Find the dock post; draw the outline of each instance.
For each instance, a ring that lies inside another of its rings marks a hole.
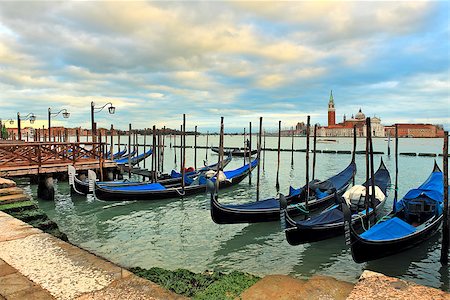
[[[128,138],[128,171],[128,179],[131,179],[131,129],[132,131],[131,123],[129,123]]]
[[[313,147],[313,154],[312,171],[312,180],[316,179],[315,178],[315,174],[316,158],[316,152],[317,135],[317,122],[314,127]]]
[[[278,155],[277,166],[276,183],[276,188],[278,194],[280,186],[279,183],[279,178],[280,160],[280,156],[281,138],[281,121],[280,119],[278,126]]]
[[[308,114],[307,119],[306,139],[306,186],[306,195],[305,204],[307,207],[309,198],[310,193],[309,188],[309,160],[310,140],[310,117]]]
[[[294,130],[292,126],[291,127],[291,168],[293,168],[294,164]]]
[[[195,127],[194,145],[194,169],[197,170],[197,124]]]
[[[448,190],[448,131],[445,131],[444,134],[443,158],[444,184],[444,208],[443,215],[442,244],[440,261],[442,265],[448,265],[449,247],[449,238],[450,234],[449,223],[449,205],[448,200],[449,202],[448,195],[449,191]]]
[[[187,115],[183,114],[183,122],[182,129],[183,127],[182,134],[182,173],[181,171],[182,177],[181,181],[182,183],[182,197],[184,197],[185,189],[185,169],[186,159],[185,155],[186,155],[185,149],[186,147],[186,138],[185,140],[186,132],[186,116]]]
[[[258,161],[257,168],[257,188],[256,192],[257,192],[256,196],[256,200],[259,201],[260,195],[260,174],[261,156],[261,152],[262,132],[262,122],[263,118],[261,116],[260,118],[259,127],[259,131],[257,143],[257,150],[258,148],[257,157]]]
[[[48,175],[40,174],[38,176],[38,189],[37,194],[38,198],[42,199],[43,200],[47,200],[54,201],[54,197],[55,193],[53,182],[53,178],[52,174],[46,174]]]
[[[263,131],[264,138],[263,145],[263,162],[262,167],[264,173],[265,170],[265,160],[266,144],[266,137],[265,128]]]
[[[253,123],[249,122],[249,155],[248,159],[249,173],[249,184],[251,184],[251,169],[252,151],[252,124]]]

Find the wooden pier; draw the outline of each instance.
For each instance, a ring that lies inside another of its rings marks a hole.
[[[105,143],[90,143],[92,142],[76,143],[48,142],[12,142],[8,141],[7,143],[0,143],[0,177],[15,177],[44,174],[49,174],[63,172],[67,172],[67,165],[73,165],[78,170],[96,169],[105,168],[113,168],[118,167],[116,163],[112,161],[103,159]]]

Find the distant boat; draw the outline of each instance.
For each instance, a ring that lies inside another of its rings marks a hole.
[[[230,153],[233,155],[231,156],[238,156],[240,157],[249,156],[249,150],[245,151],[237,148],[232,148],[234,149],[225,149],[223,150],[225,154]],[[219,148],[215,147],[211,147],[211,150],[216,153],[219,153]],[[252,150],[251,153],[252,156],[257,154],[257,150],[255,149],[256,150]]]
[[[338,143],[338,140],[334,139],[317,139],[316,142],[319,143]]]

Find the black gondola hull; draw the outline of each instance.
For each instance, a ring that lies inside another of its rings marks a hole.
[[[206,190],[206,185],[186,186],[183,193],[181,186],[176,189],[172,188],[169,188],[165,190],[147,191],[122,191],[112,190],[106,189],[101,186],[95,185],[95,196],[99,199],[105,201],[127,201],[142,200],[147,201],[167,199],[174,198],[182,198],[193,195],[204,193]],[[220,182],[219,188],[221,189],[230,187],[235,185],[239,183],[247,176],[249,172],[248,171],[228,181],[228,180]]]
[[[413,247],[427,240],[438,231],[442,222],[442,215],[441,215],[423,229],[405,237],[392,240],[374,241],[363,239],[357,234],[353,226],[350,226],[350,237],[352,253],[352,256],[355,262],[360,263],[377,259],[401,252]]]

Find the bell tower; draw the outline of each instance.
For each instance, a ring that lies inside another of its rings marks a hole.
[[[333,98],[332,90],[331,89],[330,100],[329,98],[328,109],[328,126],[334,125],[336,124],[335,113],[334,99]]]

